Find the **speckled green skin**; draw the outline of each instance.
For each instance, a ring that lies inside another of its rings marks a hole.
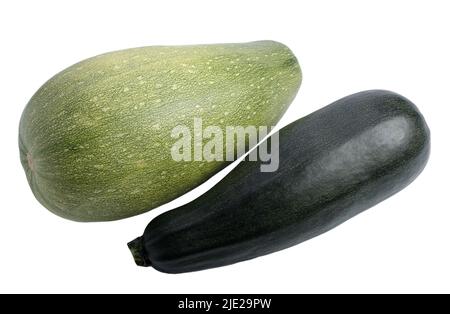
[[[181,124],[192,126],[194,117],[203,118],[203,126],[250,125],[275,125],[297,93],[301,80],[301,72],[296,58],[286,46],[271,40],[244,44],[234,44],[137,48],[105,54],[81,62],[59,73],[40,88],[28,104],[21,119],[19,136],[21,160],[34,195],[44,206],[57,215],[76,221],[105,221],[121,219],[142,213],[172,200],[199,185],[225,166],[227,162],[174,162],[169,151],[175,140],[170,136],[172,128]]]

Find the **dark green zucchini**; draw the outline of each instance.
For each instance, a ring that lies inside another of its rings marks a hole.
[[[417,177],[427,162],[430,149],[430,133],[425,121],[415,105],[400,95],[387,91],[373,90],[359,93],[346,97],[283,128],[280,132],[280,166],[277,172],[260,172],[260,162],[242,162],[226,177],[209,191],[192,202],[156,217],[146,228],[144,235],[128,244],[139,266],[152,266],[159,271],[174,273],[194,271],[226,265],[250,259],[284,249],[324,233],[403,189]]]

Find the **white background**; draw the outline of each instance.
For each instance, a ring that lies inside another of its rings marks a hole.
[[[450,8],[447,1],[221,1],[41,1],[0,1],[0,8],[1,164],[0,237],[0,292],[64,292],[216,293],[417,292],[450,292],[450,207],[448,202],[450,107]],[[31,96],[48,78],[68,66],[85,58],[112,50],[151,45],[244,42],[266,39],[276,40],[287,44],[296,54],[302,67],[304,78],[300,93],[278,126],[282,126],[349,94],[367,89],[389,89],[404,95],[417,104],[432,130],[432,152],[430,162],[421,176],[405,190],[327,234],[290,249],[250,261],[218,269],[180,275],[169,275],[135,266],[126,245],[128,241],[140,235],[149,221],[158,214],[191,200],[208,189],[222,174],[189,194],[149,213],[130,219],[109,223],[83,224],[66,221],[47,212],[33,197],[20,164],[17,143],[18,124],[22,110]]]

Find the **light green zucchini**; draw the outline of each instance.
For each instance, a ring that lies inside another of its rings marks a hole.
[[[271,40],[241,44],[145,47],[108,53],[77,63],[53,77],[39,89],[29,102],[21,118],[19,136],[21,160],[34,195],[44,206],[57,215],[76,221],[110,221],[140,214],[174,199],[199,185],[223,168],[228,162],[175,162],[171,156],[171,147],[174,142],[170,132],[176,125],[192,125],[194,118],[202,118],[204,126],[213,125],[222,126],[275,125],[294,98],[301,82],[301,72],[296,58],[286,46]]]

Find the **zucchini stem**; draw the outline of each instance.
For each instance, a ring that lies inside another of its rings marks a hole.
[[[143,241],[142,237],[140,237],[136,239],[127,244],[137,265],[143,267],[148,267],[152,266],[150,261],[146,256],[145,250],[143,245]]]

